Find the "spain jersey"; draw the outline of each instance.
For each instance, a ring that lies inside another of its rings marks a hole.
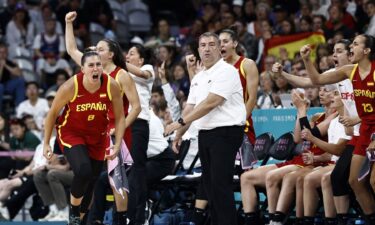
[[[249,94],[247,88],[247,80],[245,72],[243,68],[243,63],[245,59],[243,56],[240,56],[239,60],[234,64],[234,66],[238,71],[240,78],[241,83],[243,90],[243,94],[245,105],[249,98]],[[247,135],[249,139],[252,144],[255,144],[255,139],[256,139],[255,135],[255,131],[253,126],[252,115],[250,114],[246,121],[245,132]]]
[[[91,157],[97,160],[103,160],[108,138],[107,129],[109,123],[108,114],[109,109],[112,105],[111,101],[112,99],[111,95],[109,78],[106,74],[102,74],[101,79],[101,87],[93,93],[87,91],[83,85],[83,79],[84,75],[81,71],[73,77],[74,81],[74,97],[69,103],[65,105],[63,112],[59,117],[57,121],[57,131],[60,145],[64,147],[70,148],[76,145],[85,145],[87,148]]]
[[[352,82],[355,102],[358,114],[362,121],[360,125],[359,132],[360,136],[356,139],[355,145],[354,154],[366,156],[366,150],[371,141],[371,134],[375,132],[375,83],[375,61],[373,61],[371,65],[371,69],[369,73],[363,80],[361,77],[359,71],[358,64],[355,64],[354,68],[351,74],[350,79]]]
[[[358,64],[356,64],[351,74],[350,78],[352,82],[355,101],[358,114],[361,119],[363,123],[375,125],[375,110],[374,112],[375,106],[375,62],[373,60],[370,73],[362,81],[362,79],[359,73]]]

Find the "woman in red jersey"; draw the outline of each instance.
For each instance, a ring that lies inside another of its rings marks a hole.
[[[125,120],[126,128],[124,138],[125,143],[130,147],[132,138],[131,129],[130,127],[133,123],[141,111],[140,102],[134,81],[127,72],[127,68],[121,47],[117,42],[109,39],[103,39],[97,43],[95,50],[97,51],[100,56],[101,61],[103,65],[103,71],[117,81],[123,94],[123,101],[124,113],[126,118]],[[69,12],[66,16],[66,31],[65,35],[67,50],[68,53],[79,66],[80,64],[80,59],[83,53],[78,50],[73,32],[73,23],[77,16],[77,12]],[[127,204],[120,204],[122,197],[115,189],[113,192],[116,200],[116,211],[114,217],[114,224],[119,224],[126,219]],[[113,136],[115,124],[113,111],[111,109],[108,114],[110,121],[108,129]],[[129,111],[129,102],[131,106]]]
[[[313,63],[310,58],[311,47],[308,45],[302,47],[300,53],[313,84],[319,85],[326,84],[335,83],[348,78],[352,81],[354,94],[354,99],[360,120],[355,121],[351,125],[361,122],[360,129],[360,136],[356,142],[350,170],[350,175],[349,182],[364,213],[367,219],[370,224],[375,224],[375,202],[372,191],[368,187],[368,177],[358,182],[358,176],[366,155],[366,149],[373,150],[374,141],[371,141],[371,136],[375,131],[375,81],[375,41],[374,37],[364,34],[356,36],[350,47],[350,57],[349,59],[352,64],[343,66],[333,71],[328,71],[323,74],[319,74],[315,68]],[[371,184],[375,179],[375,173],[371,174]]]
[[[87,208],[91,201],[93,186],[100,172],[101,172],[104,159],[114,159],[119,151],[125,128],[125,119],[122,105],[120,89],[116,81],[103,73],[102,65],[97,51],[88,51],[83,54],[81,61],[82,67],[82,71],[71,78],[60,87],[53,102],[45,122],[44,155],[47,159],[51,159],[53,153],[50,146],[48,145],[54,124],[57,122],[58,140],[61,148],[70,164],[74,174],[73,181],[71,187],[71,197],[70,201],[71,207],[69,221],[69,225],[78,225],[81,223],[80,214],[80,208]],[[113,153],[105,156],[108,139],[107,129],[109,121],[108,116],[109,107],[113,107],[115,118],[115,125],[116,131],[115,135],[116,141],[113,148]],[[59,112],[64,109],[60,117]]]

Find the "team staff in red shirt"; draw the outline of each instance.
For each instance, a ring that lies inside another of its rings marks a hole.
[[[53,152],[48,144],[50,139],[53,127],[57,118],[57,127],[59,144],[71,166],[74,173],[73,182],[71,188],[71,196],[70,201],[71,207],[69,221],[69,225],[78,225],[81,223],[80,214],[80,209],[87,207],[91,200],[93,187],[97,177],[101,171],[104,159],[114,159],[119,151],[125,127],[125,119],[122,105],[121,92],[119,87],[115,80],[103,73],[103,70],[99,55],[96,51],[88,51],[83,54],[81,61],[82,71],[71,78],[59,88],[45,122],[44,155],[47,159],[51,159]],[[112,155],[105,155],[107,145],[109,140],[107,129],[109,121],[108,118],[108,110],[112,106],[115,116],[115,135],[116,139]],[[59,116],[59,112],[63,109],[63,113]]]

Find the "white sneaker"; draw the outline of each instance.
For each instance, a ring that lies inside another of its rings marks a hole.
[[[69,221],[69,215],[68,213],[63,211],[62,209],[61,211],[60,211],[53,217],[49,218],[48,222],[49,221],[65,221],[65,222]]]
[[[57,215],[58,211],[52,210],[50,210],[48,214],[43,218],[41,218],[37,221],[49,221],[49,220]]]
[[[0,207],[0,213],[4,219],[9,220],[10,217],[9,212],[7,208],[8,207]]]

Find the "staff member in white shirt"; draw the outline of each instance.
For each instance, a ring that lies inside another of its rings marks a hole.
[[[199,54],[205,69],[197,74],[192,80],[191,85],[190,92],[184,114],[178,121],[173,123],[166,128],[166,133],[168,134],[177,129],[177,133],[172,146],[176,149],[176,145],[180,142],[183,134],[192,122],[196,120],[196,125],[199,131],[198,139],[199,141],[199,151],[202,167],[202,172],[203,186],[206,192],[209,201],[212,224],[220,225],[237,224],[236,219],[236,211],[232,186],[234,171],[235,156],[243,140],[246,111],[243,96],[243,91],[237,70],[232,66],[221,60],[219,39],[217,35],[210,32],[201,35],[199,39]]]
[[[132,182],[129,182],[129,193],[133,193],[129,196],[128,213],[128,217],[133,225],[144,224],[145,218],[144,210],[146,205],[147,193],[146,171],[147,151],[150,133],[149,127],[150,115],[149,106],[150,108],[151,90],[155,76],[152,64],[153,56],[152,50],[148,49],[141,45],[137,44],[130,48],[126,56],[126,65],[130,74],[134,81],[139,96],[141,107],[141,111],[137,118],[134,122],[131,127],[132,140],[130,150],[131,155],[134,161],[129,177]]]

